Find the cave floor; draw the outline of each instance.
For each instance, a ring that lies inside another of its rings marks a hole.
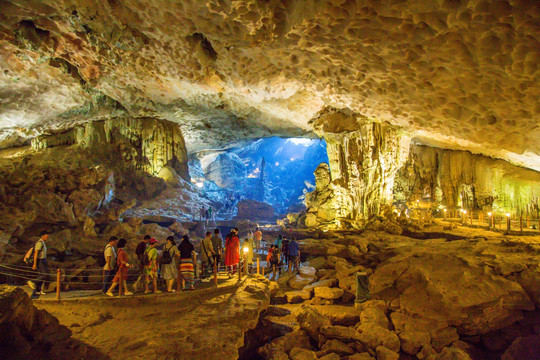
[[[58,302],[47,299],[33,301],[36,307],[47,310],[72,331],[75,339],[90,345],[105,354],[104,358],[117,359],[206,359],[214,358],[234,359],[238,357],[237,349],[242,345],[244,331],[256,324],[260,311],[269,304],[269,296],[265,288],[269,282],[259,277],[244,278],[239,282],[237,277],[230,279],[223,279],[217,288],[210,286],[206,288],[183,292],[108,298],[101,295],[91,295],[84,298],[71,298]],[[244,291],[247,286],[251,291]]]

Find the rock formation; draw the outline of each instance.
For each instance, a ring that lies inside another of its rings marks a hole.
[[[381,205],[391,203],[393,198],[394,175],[407,159],[410,138],[392,126],[386,126],[363,119],[356,114],[327,109],[312,124],[326,141],[329,160],[329,169],[322,164],[316,171],[316,190],[306,197],[307,213],[304,222],[306,226],[313,227],[323,223],[331,223],[339,228],[346,223],[353,223],[379,213]]]
[[[104,355],[71,338],[72,332],[66,327],[60,324],[56,318],[44,310],[38,310],[32,303],[28,296],[21,288],[5,285],[0,285],[0,331],[3,335],[0,339],[0,353],[5,360],[28,359],[52,359],[83,358],[106,359]]]
[[[526,216],[538,216],[540,202],[540,173],[535,171],[516,166],[504,161],[493,159],[463,151],[446,150],[417,145],[411,145],[411,154],[405,166],[401,169],[396,181],[399,186],[395,189],[396,199],[403,201],[425,197],[433,199],[437,204],[442,204],[451,209],[458,207],[469,209],[483,209],[487,211],[510,212],[514,214]]]
[[[242,139],[273,135],[299,136],[311,130],[308,121],[324,107],[346,108],[374,120],[408,128],[418,140],[431,145],[474,151],[540,169],[538,113],[538,22],[540,6],[534,1],[454,1],[428,2],[421,0],[402,2],[350,1],[204,1],[194,0],[171,3],[161,0],[129,2],[112,2],[77,0],[67,3],[50,0],[21,2],[14,0],[5,2],[0,19],[0,77],[5,103],[0,116],[2,146],[13,145],[53,129],[66,129],[81,121],[111,118],[127,112],[132,117],[154,116],[183,124],[189,151],[215,147]]]

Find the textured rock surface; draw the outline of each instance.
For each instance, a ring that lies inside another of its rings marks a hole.
[[[3,145],[12,144],[47,129],[60,128],[86,119],[110,117],[127,112],[134,116],[151,114],[184,124],[190,149],[237,140],[240,133],[243,137],[273,134],[300,134],[309,129],[308,120],[325,106],[350,109],[365,116],[409,128],[418,139],[433,144],[468,149],[510,159],[539,169],[538,84],[538,3],[531,1],[425,2],[322,1],[276,2],[242,1],[184,1],[172,4],[162,1],[109,2],[80,0],[68,2],[44,1],[9,1],[4,4],[0,20],[1,82],[6,106],[2,108],[1,122]]]
[[[46,359],[75,358],[83,358],[87,356],[97,359],[105,359],[105,355],[92,350],[83,344],[71,339],[72,332],[66,327],[60,324],[56,318],[44,310],[38,310],[32,303],[28,296],[21,288],[5,285],[0,285],[0,332],[5,335],[0,338],[0,351],[3,359],[31,359],[35,358]]]
[[[326,140],[329,159],[329,170],[322,164],[316,171],[316,190],[306,196],[307,213],[304,223],[308,228],[329,223],[338,227],[342,226],[341,222],[348,222],[365,219],[380,212],[381,205],[391,203],[393,197],[394,175],[407,159],[410,139],[396,128],[375,123],[363,119],[356,114],[328,109],[320,114],[313,123],[315,128]]]
[[[419,198],[426,195],[450,208],[461,207],[469,209],[473,208],[480,208],[486,211],[497,211],[517,213],[521,211],[524,216],[538,216],[540,187],[540,172],[522,168],[503,161],[494,159],[464,151],[444,150],[426,146],[412,145],[409,159],[396,178],[395,198],[399,200],[407,200],[413,198]]]

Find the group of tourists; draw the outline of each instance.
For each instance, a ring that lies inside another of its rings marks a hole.
[[[213,208],[211,207],[206,208],[205,206],[202,206],[200,212],[200,221],[205,221],[203,222],[208,223],[208,221],[214,221],[214,215]]]
[[[300,254],[299,245],[293,237],[290,241],[287,237],[280,234],[274,244],[269,244],[268,252],[266,258],[268,269],[268,273],[273,272],[273,278],[275,278],[277,274],[281,274],[281,267],[287,266],[289,271],[298,271],[300,262]]]
[[[140,274],[132,287],[138,291],[142,282],[144,293],[162,293],[158,288],[158,276],[164,280],[167,293],[179,290],[193,290],[197,265],[195,247],[186,234],[178,244],[173,236],[168,236],[159,257],[157,247],[159,241],[149,235],[145,235],[143,240],[137,246],[135,252],[136,260],[131,262],[125,249],[128,241],[114,236],[110,237],[98,261],[102,267],[103,282],[101,291],[106,295],[113,296],[113,292],[121,283],[125,295],[132,295],[127,286],[128,270],[137,266]],[[252,270],[254,250],[262,251],[262,234],[261,229],[249,230],[241,248],[239,229],[234,227],[226,237],[224,246],[220,231],[217,227],[213,232],[207,231],[204,238],[200,243],[201,281],[208,282],[212,273],[224,265],[230,279],[239,269],[241,257],[247,264],[248,272]],[[49,272],[47,260],[47,245],[48,235],[45,231],[25,256],[25,260],[40,275],[27,283],[32,290],[32,298],[37,298],[45,293],[45,283],[49,281]],[[274,269],[280,269],[287,264],[290,269],[298,269],[300,257],[298,244],[295,240],[279,235],[274,244],[270,244],[267,257],[268,273]],[[178,289],[173,289],[176,280]]]

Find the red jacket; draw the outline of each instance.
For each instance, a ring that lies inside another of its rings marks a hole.
[[[235,265],[239,263],[239,240],[238,236],[234,235],[235,236],[228,236],[226,240],[225,249],[226,250],[225,263],[226,266],[230,266]]]

